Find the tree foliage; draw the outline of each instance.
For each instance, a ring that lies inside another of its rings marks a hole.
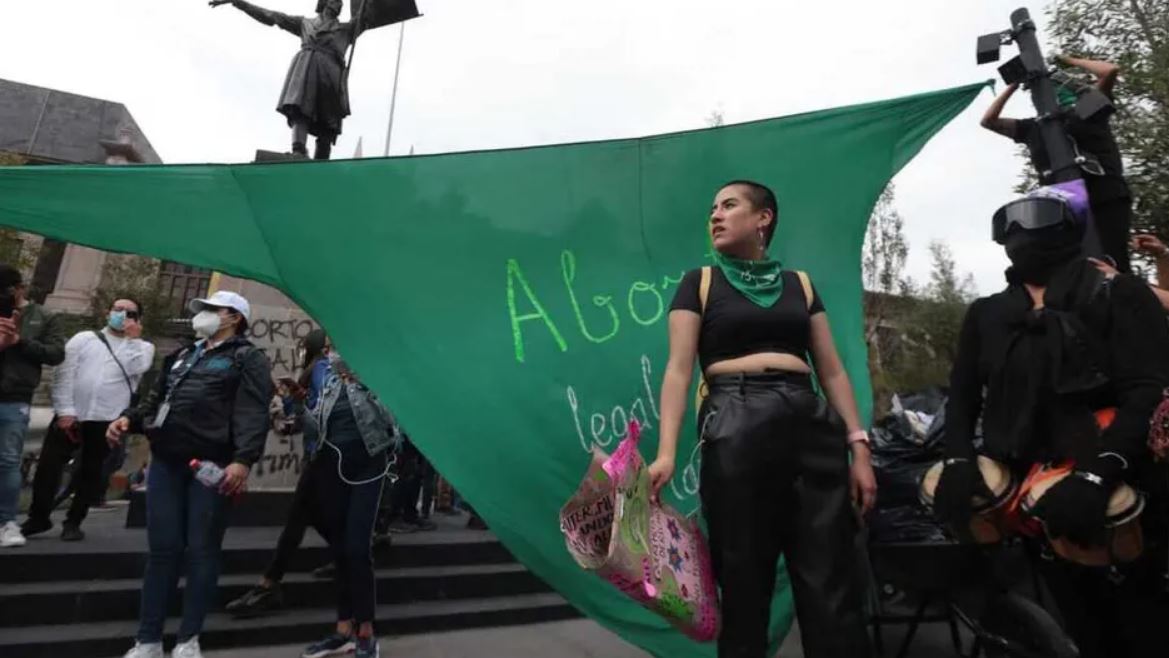
[[[894,190],[890,186],[880,197],[871,217],[862,258],[862,270],[866,287],[865,304],[866,339],[876,409],[879,415],[888,408],[892,394],[914,392],[930,387],[946,385],[955,355],[958,336],[966,308],[975,295],[972,276],[960,273],[950,249],[942,243],[934,242],[929,245],[932,264],[928,282],[920,286],[904,273],[910,248],[904,234],[904,222],[894,205]]]
[[[879,197],[869,220],[862,252],[862,272],[864,288],[869,294],[865,295],[865,340],[868,348],[871,370],[878,370],[883,367],[882,355],[890,349],[888,328],[889,320],[897,305],[897,294],[913,286],[904,273],[909,250],[909,245],[904,233],[904,220],[894,206],[895,191],[891,182]]]

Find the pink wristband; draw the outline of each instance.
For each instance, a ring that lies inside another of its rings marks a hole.
[[[847,444],[851,445],[855,443],[860,443],[869,444],[870,442],[869,436],[865,430],[856,430],[848,434]]]

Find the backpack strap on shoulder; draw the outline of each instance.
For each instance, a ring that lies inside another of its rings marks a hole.
[[[815,293],[812,287],[810,279],[808,275],[805,271],[795,271],[798,277],[802,288],[806,303],[806,309],[810,310],[811,307],[815,298]]]
[[[707,305],[712,278],[712,270],[711,266],[705,266],[701,268],[700,274],[699,295],[701,314],[703,314]]]
[[[712,270],[711,266],[703,266],[700,271],[699,297],[701,310],[700,315],[704,315],[705,310],[707,303],[712,280]],[[704,377],[700,373],[699,382],[695,397],[695,414],[698,415],[701,405],[708,393],[708,388]]]

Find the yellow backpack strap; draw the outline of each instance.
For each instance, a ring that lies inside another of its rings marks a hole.
[[[806,302],[806,308],[810,310],[815,297],[815,294],[811,284],[810,279],[807,273],[803,271],[797,271],[796,273],[800,281]]]
[[[699,297],[701,310],[700,315],[704,314],[709,294],[712,278],[712,268],[709,266],[703,266],[700,272]],[[708,390],[704,377],[700,377],[700,381],[696,391],[695,406],[696,417],[707,394]]]
[[[712,271],[710,266],[705,266],[701,268],[700,277],[699,294],[701,314],[704,314],[707,303],[712,277]]]

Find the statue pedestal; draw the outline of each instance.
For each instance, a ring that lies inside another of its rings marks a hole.
[[[260,149],[256,151],[254,162],[283,162],[304,161],[309,159],[303,156],[295,154],[282,152],[277,152]]]

